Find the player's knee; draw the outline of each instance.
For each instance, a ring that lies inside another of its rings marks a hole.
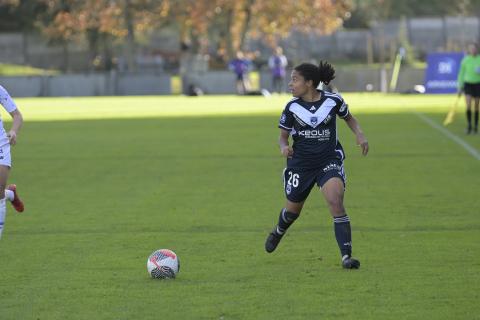
[[[334,199],[329,199],[328,202],[329,207],[331,212],[337,214],[345,212],[342,199],[336,198]]]

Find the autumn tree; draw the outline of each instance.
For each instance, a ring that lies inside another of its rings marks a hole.
[[[182,41],[195,53],[212,46],[225,51],[230,58],[236,50],[243,49],[247,36],[271,38],[272,45],[276,37],[286,35],[292,30],[321,33],[330,33],[340,26],[350,7],[350,0],[285,0],[281,2],[262,0],[86,0],[82,1],[68,0],[39,0],[48,7],[37,24],[51,41],[61,44],[68,58],[68,43],[86,38],[92,62],[100,54],[108,59],[112,54],[112,42],[123,43],[130,71],[134,68],[135,45],[139,36],[145,35],[160,26],[168,23],[178,26]],[[23,0],[8,0],[14,3]]]
[[[277,36],[284,36],[294,29],[306,32],[313,32],[325,34],[332,32],[342,24],[343,20],[351,6],[350,0],[286,0],[281,2],[261,0],[178,0],[172,2],[172,13],[176,18],[182,32],[182,38],[197,40],[203,38],[217,42],[217,46],[223,47],[231,58],[235,51],[243,48],[248,35],[253,36],[264,36],[273,39]]]
[[[31,1],[25,0],[0,0],[0,30],[5,31],[19,31],[22,33],[23,49],[23,59],[25,63],[29,64],[28,46],[28,42],[27,40],[28,34],[35,30],[35,23],[38,18],[47,8],[46,0]]]
[[[77,39],[82,38],[87,40],[92,65],[104,69],[110,69],[113,56],[113,43],[117,41],[125,44],[129,71],[134,69],[135,39],[136,34],[142,34],[155,28],[166,14],[168,10],[168,1],[142,0],[86,0],[82,1],[66,0],[48,0],[48,10],[38,25],[48,37],[52,41],[59,43],[64,47],[66,56],[68,56],[68,43]]]
[[[77,26],[77,21],[75,15],[71,12],[73,1],[65,0],[60,0],[58,1],[46,1],[47,8],[36,23],[36,24],[48,38],[51,43],[61,45],[63,54],[63,59],[62,70],[67,71],[69,64],[69,44],[78,33]]]

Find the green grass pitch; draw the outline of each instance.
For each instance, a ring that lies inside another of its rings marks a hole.
[[[5,229],[0,244],[0,319],[391,319],[471,319],[479,317],[480,259],[480,161],[459,144],[425,122],[419,113],[440,124],[455,96],[413,96],[368,94],[344,94],[369,139],[371,151],[367,157],[361,156],[353,135],[341,120],[338,125],[340,139],[346,150],[347,190],[345,204],[352,221],[354,254],[363,262],[361,269],[354,271],[343,270],[333,232],[332,221],[319,191],[314,188],[300,217],[274,254],[264,253],[264,241],[284,203],[281,175],[284,164],[277,147],[277,120],[289,96],[264,97],[116,97],[98,98],[16,99],[27,121],[13,150],[14,164],[10,181],[16,183],[26,203],[26,212],[17,215],[9,205]],[[181,269],[177,279],[165,282],[151,279],[146,270],[146,258],[159,247],[173,249],[181,259]],[[463,108],[459,108],[457,120],[446,129],[479,152],[480,136],[464,136]]]

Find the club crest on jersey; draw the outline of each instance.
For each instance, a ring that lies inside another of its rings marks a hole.
[[[287,122],[286,121],[286,115],[284,114],[283,113],[280,119],[280,122],[283,123]]]
[[[311,124],[314,126],[316,125],[318,121],[318,117],[311,117],[310,120]]]

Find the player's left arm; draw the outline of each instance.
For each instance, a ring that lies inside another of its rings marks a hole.
[[[363,156],[366,156],[369,150],[369,145],[367,140],[358,122],[354,116],[350,113],[345,117],[343,118],[351,130],[353,131],[356,136],[356,141],[357,145],[361,147]]]
[[[23,124],[23,117],[21,113],[18,109],[12,110],[14,111],[9,112],[13,120],[12,126],[10,130],[7,135],[9,139],[11,145],[15,145],[16,144],[17,136],[18,133]]]

